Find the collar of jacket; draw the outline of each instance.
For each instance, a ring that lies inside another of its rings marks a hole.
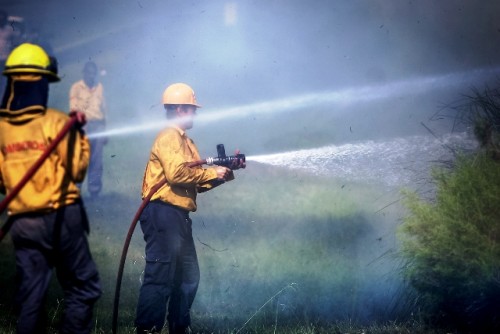
[[[21,123],[44,115],[46,110],[48,95],[48,79],[39,75],[17,75],[8,77],[8,81],[0,108],[0,117],[11,123]]]
[[[187,137],[186,131],[182,129],[177,125],[175,123],[171,125],[171,127],[178,131],[181,136],[183,137]]]

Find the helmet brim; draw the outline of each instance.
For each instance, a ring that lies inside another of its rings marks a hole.
[[[43,69],[32,67],[34,68],[20,67],[11,67],[13,68],[8,68],[3,71],[2,74],[6,76],[20,74],[39,74],[47,76],[49,82],[57,82],[61,80],[59,76],[50,71]]]

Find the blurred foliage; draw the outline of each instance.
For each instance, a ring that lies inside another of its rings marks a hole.
[[[459,159],[456,167],[452,173],[442,171],[435,174],[438,189],[434,203],[423,202],[413,193],[409,193],[406,202],[411,214],[406,217],[399,233],[402,244],[402,252],[407,261],[404,271],[405,276],[421,295],[419,303],[423,308],[423,312],[433,320],[443,324],[457,324],[461,326],[500,326],[500,321],[498,308],[500,301],[500,168],[498,163],[482,154],[474,157]]]
[[[498,90],[488,90],[481,92],[474,90],[472,95],[467,97],[467,101],[457,105],[457,124],[469,124],[480,143],[480,150],[473,155],[457,157],[452,170],[435,170],[434,177],[437,190],[434,202],[427,202],[420,199],[416,193],[407,192],[406,204],[409,212],[398,232],[402,246],[402,254],[405,260],[404,275],[417,292],[416,305],[420,307],[423,316],[428,320],[441,325],[456,327],[477,332],[497,332],[500,327],[500,172],[498,132],[500,128],[500,94]]]
[[[487,86],[481,90],[475,87],[471,89],[471,93],[465,95],[461,98],[451,103],[446,105],[430,119],[452,118],[453,123],[453,131],[472,130],[472,131],[482,150],[487,152],[493,159],[500,159],[500,87],[491,88]]]

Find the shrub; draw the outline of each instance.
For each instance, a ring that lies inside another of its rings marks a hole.
[[[408,193],[406,204],[410,213],[405,219],[398,232],[402,245],[402,253],[405,263],[403,271],[405,277],[418,293],[418,303],[426,319],[441,325],[450,325],[469,330],[479,330],[483,332],[500,329],[500,164],[484,152],[470,157],[459,157],[453,171],[435,171],[434,178],[437,184],[436,199],[431,203],[419,199],[416,193]]]

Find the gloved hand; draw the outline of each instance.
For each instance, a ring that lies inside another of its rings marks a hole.
[[[229,168],[222,166],[216,166],[217,178],[222,181],[226,181],[230,174],[231,174],[231,170]]]
[[[76,117],[76,126],[78,129],[82,129],[85,126],[86,122],[86,117],[84,113],[79,111],[73,110],[69,113],[70,118],[71,117]]]
[[[245,168],[246,166],[246,162],[242,159],[234,159],[231,163],[230,169],[232,170],[236,170],[241,168]],[[236,150],[235,153],[236,158],[240,153],[240,150]]]

